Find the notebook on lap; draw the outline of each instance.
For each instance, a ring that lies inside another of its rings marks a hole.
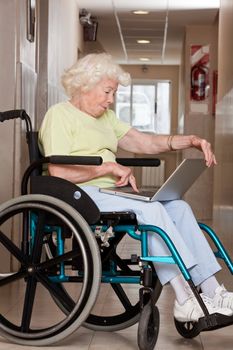
[[[150,189],[146,188],[140,188],[139,192],[134,192],[131,186],[124,187],[120,187],[100,188],[100,192],[144,201],[160,201],[173,200],[182,198],[184,194],[191,186],[206,168],[207,168],[204,159],[184,159],[181,163],[164,183],[161,187],[157,188]]]

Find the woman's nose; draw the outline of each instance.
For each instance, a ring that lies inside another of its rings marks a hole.
[[[114,101],[114,96],[113,95],[109,95],[108,97],[108,101],[106,101],[110,104],[112,104]]]

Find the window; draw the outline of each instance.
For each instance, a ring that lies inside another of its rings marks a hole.
[[[171,118],[170,107],[170,95],[171,83],[168,81],[147,81],[145,82],[135,81],[128,87],[119,86],[116,96],[115,108],[116,114],[121,120],[126,122],[141,131],[168,134],[170,133]]]

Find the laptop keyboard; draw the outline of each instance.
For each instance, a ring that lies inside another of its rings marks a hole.
[[[152,190],[139,190],[139,194],[146,197],[152,197],[156,192],[159,188],[160,187],[154,187],[152,192]]]
[[[127,187],[123,188],[122,186],[121,190],[122,192],[129,193],[133,193],[141,195],[147,197],[152,197],[156,192],[159,188],[160,187],[154,187],[150,189],[145,189],[139,188],[139,193],[133,191],[132,187],[129,187],[125,188]]]

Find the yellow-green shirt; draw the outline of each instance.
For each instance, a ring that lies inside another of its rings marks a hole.
[[[128,131],[131,127],[118,119],[113,111],[109,110],[104,113],[101,117],[95,118],[79,110],[67,101],[52,106],[47,112],[41,126],[39,133],[39,146],[42,154],[46,156],[55,155],[95,156],[101,156],[104,162],[115,162],[115,155],[117,150],[118,140],[122,138]],[[100,187],[108,187],[113,186],[116,180],[113,176],[108,175],[94,179],[82,184],[99,186]]]

